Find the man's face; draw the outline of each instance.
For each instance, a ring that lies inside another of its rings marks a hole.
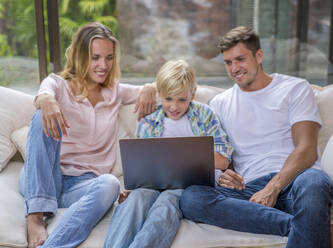
[[[239,42],[238,44],[231,48],[223,52],[225,66],[229,76],[242,90],[247,91],[253,91],[258,89],[260,82],[258,82],[258,76],[262,71],[261,66],[263,55],[261,48],[256,53],[254,57],[252,51],[247,48],[243,43]]]

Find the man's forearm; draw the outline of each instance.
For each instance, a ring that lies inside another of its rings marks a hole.
[[[268,187],[272,187],[279,192],[281,192],[283,188],[289,184],[296,176],[306,169],[312,166],[315,162],[317,158],[317,152],[315,148],[310,146],[302,149],[295,149],[288,157],[281,171],[274,176],[267,185]]]

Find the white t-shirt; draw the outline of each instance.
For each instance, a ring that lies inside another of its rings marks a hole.
[[[287,158],[294,149],[291,129],[294,123],[304,121],[313,121],[321,124],[320,117],[312,89],[306,80],[285,75],[277,74],[272,74],[273,79],[271,83],[264,88],[257,91],[247,92],[240,89],[236,83],[232,88],[218,95],[212,100],[210,104],[213,110],[217,113],[222,125],[228,136],[231,143],[234,148],[233,159],[233,164],[236,172],[244,177],[245,183],[273,172],[279,172],[283,166]],[[318,153],[318,158],[313,167],[320,168],[320,159]]]
[[[174,120],[166,117],[165,116],[163,125],[164,129],[162,135],[162,137],[183,137],[194,136],[193,132],[190,125],[190,122],[185,114],[180,119],[176,120]]]

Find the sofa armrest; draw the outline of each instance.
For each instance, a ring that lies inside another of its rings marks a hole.
[[[333,180],[333,135],[332,135],[329,140],[324,150],[321,160],[321,167]]]

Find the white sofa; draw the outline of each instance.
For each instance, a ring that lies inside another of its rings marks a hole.
[[[25,156],[25,149],[26,137],[30,120],[35,110],[32,104],[33,97],[29,95],[0,86],[0,192],[0,247],[27,247],[26,221],[24,215],[24,202],[23,198],[18,191],[18,175],[20,170],[23,166],[23,160]],[[183,220],[171,248],[231,247],[285,247],[287,238],[283,237],[268,235],[261,235],[232,231],[205,224],[198,224],[187,220]],[[323,169],[333,178],[333,138],[330,139],[333,133],[333,87],[328,86],[324,88],[313,86],[316,96],[323,123],[323,126],[320,131],[319,140],[320,151],[323,153],[322,160]],[[136,126],[136,116],[132,115],[133,105],[122,106],[119,115],[119,138],[134,137]],[[78,247],[91,248],[95,248],[102,247],[110,219],[112,215],[113,209],[111,209],[103,219],[99,222],[85,242]],[[200,86],[197,92],[196,100],[203,102],[207,102],[215,95],[224,90],[220,88]],[[118,157],[112,173],[122,181],[122,174],[120,158],[118,150]],[[58,213],[54,218],[50,219],[48,227],[49,233],[53,229],[65,209],[59,209]]]

